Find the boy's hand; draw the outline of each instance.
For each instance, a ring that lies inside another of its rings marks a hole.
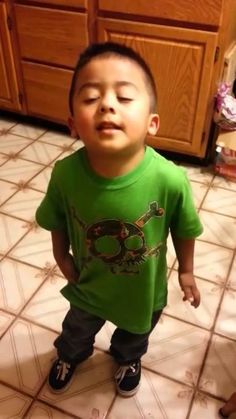
[[[179,273],[179,283],[181,288],[184,293],[183,301],[189,301],[193,307],[197,308],[199,306],[200,302],[200,293],[196,285],[196,283],[193,275],[190,271],[189,273]]]
[[[74,284],[78,282],[79,277],[79,273],[75,265],[74,260],[71,254],[69,252],[60,262],[58,265],[63,274],[68,281],[70,283]]]

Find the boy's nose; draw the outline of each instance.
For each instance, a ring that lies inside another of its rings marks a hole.
[[[111,95],[104,95],[100,103],[99,111],[102,113],[110,112],[113,113],[115,112],[115,101],[113,96]]]
[[[115,111],[113,107],[112,106],[102,105],[100,107],[100,112],[103,113],[109,112],[114,113]]]

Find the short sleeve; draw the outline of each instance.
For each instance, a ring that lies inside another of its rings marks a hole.
[[[198,214],[194,203],[191,186],[186,174],[182,172],[183,178],[182,176],[181,186],[175,208],[173,212],[170,228],[172,233],[177,237],[182,238],[194,238],[198,236],[203,232],[203,228]]]
[[[63,200],[60,190],[59,185],[60,185],[59,180],[57,174],[57,162],[52,172],[46,194],[43,200],[38,208],[36,212],[36,220],[39,225],[43,228],[50,231],[57,230],[66,230],[66,217],[64,209]]]

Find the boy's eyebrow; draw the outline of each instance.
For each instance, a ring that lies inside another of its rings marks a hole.
[[[104,84],[100,82],[86,82],[79,87],[78,92],[79,93],[83,90],[87,88],[99,88]],[[119,81],[115,82],[115,87],[126,86],[131,86],[135,88],[137,91],[137,87],[134,83],[127,81]]]

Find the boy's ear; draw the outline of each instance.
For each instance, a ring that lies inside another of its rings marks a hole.
[[[160,123],[159,115],[157,114],[151,114],[150,116],[148,128],[147,133],[150,135],[155,136],[159,129]]]
[[[78,136],[78,135],[75,128],[74,121],[73,117],[71,116],[69,116],[68,119],[68,125],[71,135],[72,138],[76,138],[77,140]]]

